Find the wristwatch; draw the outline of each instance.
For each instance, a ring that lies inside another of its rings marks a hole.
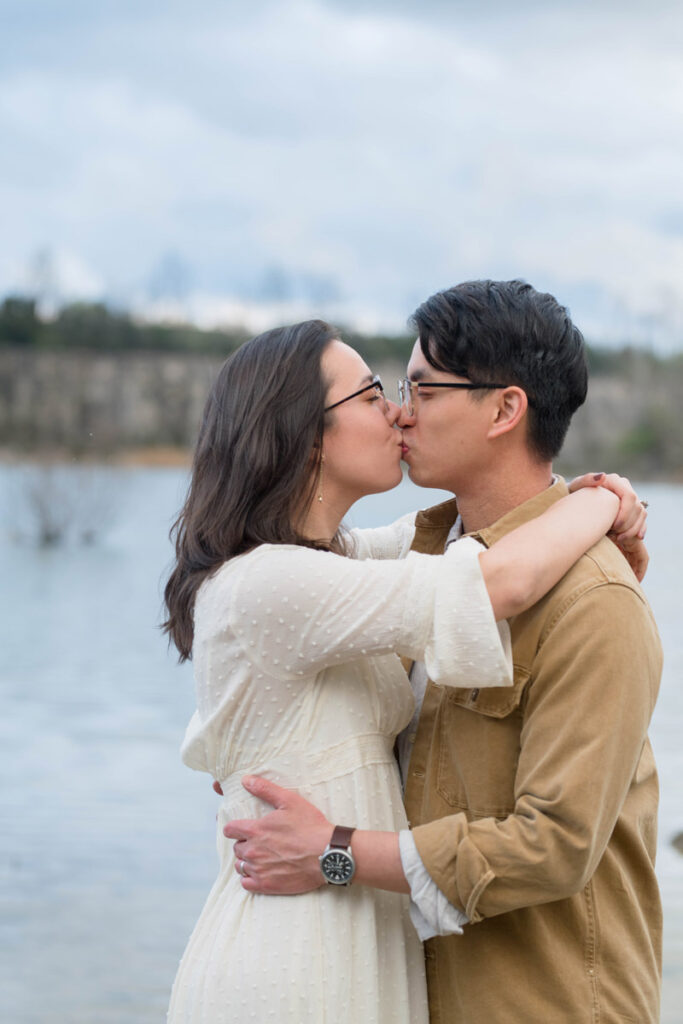
[[[356,865],[351,849],[351,837],[356,828],[341,826],[335,826],[329,843],[319,860],[323,876],[327,883],[342,886],[349,885],[356,871]]]

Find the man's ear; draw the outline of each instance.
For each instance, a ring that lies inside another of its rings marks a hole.
[[[497,391],[497,401],[495,407],[494,414],[488,434],[488,439],[493,439],[511,431],[525,418],[528,407],[528,400],[526,394],[522,388],[515,386],[511,386]]]

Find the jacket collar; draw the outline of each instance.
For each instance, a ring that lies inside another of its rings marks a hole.
[[[420,553],[437,554],[442,554],[448,533],[458,515],[457,500],[454,498],[417,513],[415,524],[415,534],[411,549]]]
[[[510,511],[490,526],[468,534],[481,542],[488,547],[519,526],[539,516],[554,504],[569,493],[567,485],[563,478],[557,477],[553,484],[538,494]],[[442,553],[448,532],[458,516],[457,500],[454,498],[418,513],[416,520],[415,539],[411,549],[419,552],[428,553]]]

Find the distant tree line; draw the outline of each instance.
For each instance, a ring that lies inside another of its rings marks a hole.
[[[198,353],[227,356],[251,336],[245,328],[229,328],[205,330],[189,324],[174,324],[150,323],[136,319],[126,312],[114,310],[101,303],[76,303],[65,306],[53,318],[40,317],[35,299],[13,296],[5,299],[0,306],[0,347],[9,345],[53,350],[62,349],[85,349],[101,351],[156,351]],[[407,360],[414,341],[408,336],[363,335],[339,327],[343,336],[367,358]]]
[[[218,354],[229,354],[250,336],[243,329],[203,330],[188,324],[168,324],[148,323],[134,319],[129,313],[113,310],[101,303],[76,303],[65,306],[52,318],[40,317],[35,299],[8,296],[0,307],[0,344],[45,349],[86,349],[102,351],[176,351]]]
[[[53,318],[40,317],[35,299],[10,295],[0,305],[0,346],[21,346],[43,349],[86,349],[100,351],[157,351],[198,353],[227,356],[250,337],[250,332],[240,327],[205,330],[186,323],[151,323],[136,319],[127,312],[112,309],[102,303],[75,303],[64,306]],[[625,377],[641,374],[646,365],[650,371],[667,367],[681,371],[683,367],[683,353],[670,357],[661,357],[644,349],[625,344],[617,350],[588,345],[588,357],[591,376],[602,375]],[[367,358],[408,362],[415,335],[362,334],[339,325],[343,337]]]

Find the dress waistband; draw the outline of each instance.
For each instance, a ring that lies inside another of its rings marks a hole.
[[[250,774],[259,775],[285,787],[296,789],[329,781],[373,764],[395,764],[392,738],[383,734],[373,733],[350,737],[333,746],[314,752],[305,751],[297,752],[291,751],[283,755],[251,764],[244,764],[233,770],[226,779],[220,780],[225,803],[240,802],[249,796],[241,783],[244,776]]]

